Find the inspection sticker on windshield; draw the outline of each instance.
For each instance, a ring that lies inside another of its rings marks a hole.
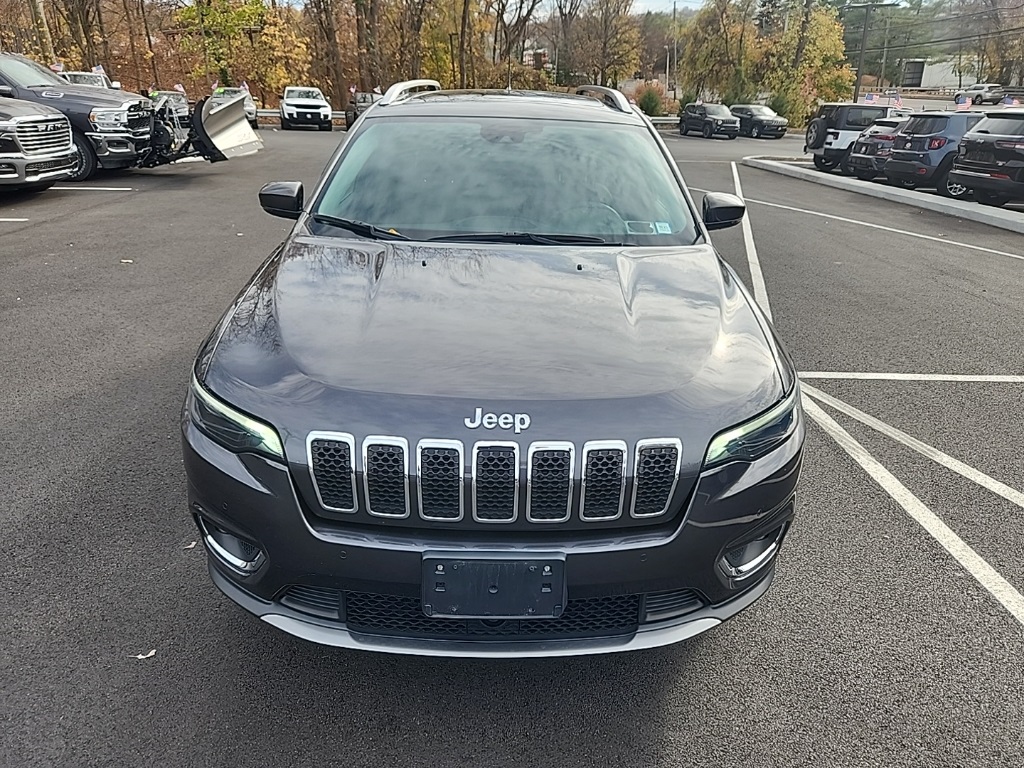
[[[666,222],[655,222],[656,229],[658,234],[672,234],[672,229],[670,223]]]

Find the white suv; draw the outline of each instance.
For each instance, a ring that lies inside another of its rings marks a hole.
[[[332,118],[332,107],[319,88],[303,86],[292,86],[285,89],[280,105],[281,130],[288,130],[296,126],[318,126],[320,130],[329,131],[333,129]]]
[[[848,161],[853,145],[860,134],[878,120],[886,118],[912,116],[912,110],[888,105],[875,105],[859,103],[828,103],[820,105],[817,116],[809,123],[806,131],[804,151],[812,153],[815,167],[823,171],[831,171],[839,168],[844,175],[853,175],[853,169],[849,167]]]
[[[989,83],[983,84],[980,83],[972,85],[965,89],[957,92],[954,97],[954,102],[958,101],[963,95],[969,98],[974,105],[981,105],[987,103],[996,104],[1000,103],[1005,96],[1002,84]]]

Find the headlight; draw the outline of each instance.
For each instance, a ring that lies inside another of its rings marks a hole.
[[[717,119],[714,121],[716,127],[720,127],[722,125],[722,121]]]
[[[775,406],[751,420],[723,432],[713,438],[707,451],[703,465],[704,469],[722,465],[733,461],[752,461],[772,451],[792,435],[799,423],[800,411],[800,384],[796,384],[790,394]]]
[[[128,110],[94,110],[90,113],[89,118],[94,127],[99,130],[115,130],[127,126],[128,120]]]
[[[196,427],[222,446],[236,453],[251,452],[279,461],[284,461],[283,448],[279,437],[274,428],[237,411],[216,398],[202,387],[193,373],[187,405],[187,410]]]
[[[16,126],[12,123],[0,123],[0,153],[18,153],[19,149],[15,139],[15,134]]]

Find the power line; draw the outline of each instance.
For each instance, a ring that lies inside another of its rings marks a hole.
[[[965,14],[910,21],[903,23],[898,17],[893,19],[894,23],[898,25],[900,30],[920,26],[924,26],[932,24],[950,23],[983,16],[990,16],[994,13],[1000,12],[1010,12],[1024,9],[1024,1],[1019,5],[1002,8],[993,8],[986,10],[973,12]]]
[[[962,35],[955,37],[921,42],[900,44],[890,43],[888,47],[889,51],[902,49],[926,47],[948,43],[959,42],[964,40],[1001,38],[1001,37],[1015,33],[1024,32],[1024,26],[996,31]],[[883,50],[883,47],[866,48],[864,52],[879,52]],[[859,53],[859,48],[854,51]]]

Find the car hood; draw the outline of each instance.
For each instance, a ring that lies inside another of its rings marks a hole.
[[[51,117],[61,115],[60,111],[48,106],[28,101],[6,98],[0,100],[0,120],[14,118],[35,117],[42,116]]]
[[[122,105],[129,102],[143,102],[149,107],[148,98],[130,92],[69,84],[64,85],[42,86],[27,89],[37,96],[43,104],[52,99],[54,106],[67,107],[73,104],[88,108],[118,108]]]
[[[736,278],[710,246],[611,249],[472,245],[420,245],[299,236],[285,244],[265,265],[213,333],[196,364],[200,376],[214,395],[278,427],[289,451],[302,453],[306,434],[313,430],[465,439],[496,439],[503,435],[470,431],[464,423],[475,411],[531,414],[530,439],[579,440],[690,435],[697,465],[712,434],[763,411],[783,396],[778,352]]]

